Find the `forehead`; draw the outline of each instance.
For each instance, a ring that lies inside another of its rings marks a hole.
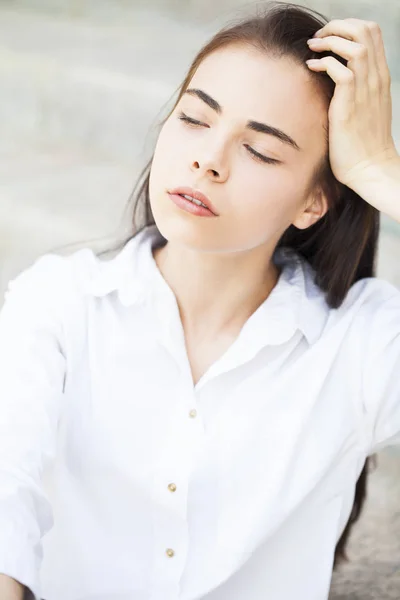
[[[215,51],[204,59],[193,76],[189,86],[202,89],[220,103],[223,109],[223,116],[246,120],[251,119],[261,121],[282,129],[297,140],[300,146],[306,146],[305,140],[312,138],[324,140],[326,134],[323,128],[328,123],[328,105],[321,92],[319,92],[308,70],[287,57],[275,58],[252,47],[233,45]]]

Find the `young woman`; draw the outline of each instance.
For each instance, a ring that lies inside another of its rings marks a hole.
[[[259,600],[320,600],[328,596],[332,570],[342,555],[349,528],[358,516],[365,493],[368,458],[383,447],[400,441],[400,293],[394,286],[373,276],[381,211],[400,222],[400,161],[391,132],[390,78],[379,25],[355,19],[327,21],[319,13],[294,5],[274,2],[256,15],[223,28],[198,53],[182,85],[173,109],[162,124],[154,155],[142,174],[136,198],[132,235],[108,262],[86,248],[64,257],[48,252],[10,282],[0,320],[0,598],[21,598],[23,589],[47,600]]]

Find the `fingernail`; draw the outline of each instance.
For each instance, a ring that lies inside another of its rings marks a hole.
[[[313,37],[319,37],[320,35],[321,30],[318,30],[318,31],[314,33]]]

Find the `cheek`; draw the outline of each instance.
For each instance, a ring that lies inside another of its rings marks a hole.
[[[152,166],[152,170],[154,170],[154,177],[164,175],[168,175],[173,178],[173,173],[177,170],[182,158],[186,155],[185,150],[185,144],[181,132],[174,122],[167,121],[163,127],[158,137],[156,144]]]
[[[161,169],[165,164],[168,159],[169,155],[167,152],[168,142],[168,132],[166,131],[164,126],[159,135],[156,144],[154,153],[152,166],[156,168],[156,170]]]
[[[175,123],[167,120],[160,132],[156,142],[150,173],[149,184],[150,205],[155,218],[162,219],[168,215],[169,206],[166,202],[166,190],[179,184],[186,183],[182,180],[181,171],[182,159],[179,155],[185,147],[180,137],[180,132]]]
[[[184,132],[182,126],[175,115],[165,123],[159,135],[157,146],[158,144],[163,153],[167,153],[166,158],[169,156],[175,156],[180,153],[182,153],[182,148],[184,144],[187,144],[187,139],[184,139]]]
[[[236,177],[231,189],[235,190],[232,204],[235,208],[232,213],[236,222],[241,224],[242,230],[252,231],[255,237],[282,233],[292,222],[302,198],[302,181],[290,174],[288,168],[275,166],[263,166],[248,170],[240,177]]]
[[[277,214],[283,209],[288,202],[287,199],[291,197],[291,187],[288,183],[287,175],[281,167],[270,165],[255,165],[255,166],[244,168],[241,176],[237,173],[238,177],[234,177],[235,181],[231,188],[235,190],[235,203],[238,214],[252,213],[259,216]]]
[[[166,126],[165,124],[157,139],[153,156],[150,175],[150,192],[154,192],[159,185],[163,184],[168,185],[169,181],[165,179],[165,175],[171,171],[171,166],[173,162],[171,158],[170,144],[169,139],[168,130],[166,130]]]

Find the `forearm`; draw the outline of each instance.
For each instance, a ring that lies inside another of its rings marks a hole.
[[[22,585],[12,578],[2,574],[0,574],[0,596],[1,600],[24,600],[25,589]]]

